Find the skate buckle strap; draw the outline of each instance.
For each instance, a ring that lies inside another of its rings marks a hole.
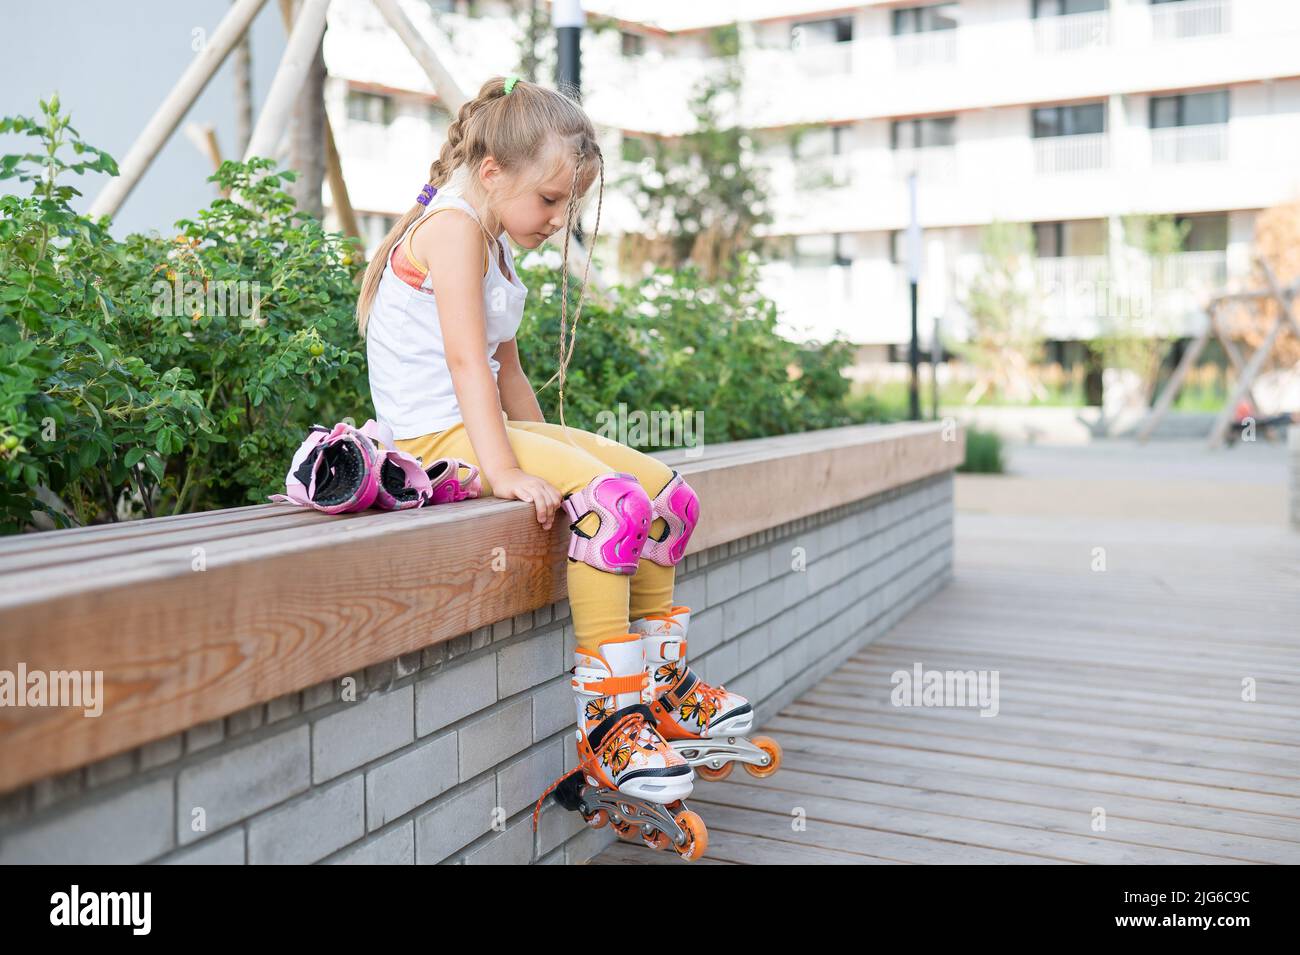
[[[618,676],[601,675],[600,671],[595,671],[585,668],[575,668],[571,682],[574,690],[592,695],[607,696],[634,692],[640,694],[648,687],[649,675],[647,671],[632,675]]]
[[[665,661],[675,662],[681,660],[686,656],[687,642],[686,638],[666,637],[658,641],[657,657]],[[653,633],[650,637],[654,639]]]
[[[688,667],[681,674],[678,679],[659,695],[656,699],[670,709],[677,707],[683,699],[687,697],[699,681],[698,677]]]

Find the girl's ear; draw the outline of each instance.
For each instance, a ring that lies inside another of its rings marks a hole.
[[[485,156],[480,163],[478,173],[481,185],[491,194],[494,190],[504,179],[505,171],[491,154]]]

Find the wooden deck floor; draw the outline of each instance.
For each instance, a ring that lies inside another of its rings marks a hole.
[[[1139,520],[1089,512],[1087,518],[963,511],[957,517],[955,581],[761,728],[784,746],[784,768],[769,780],[753,780],[738,768],[726,782],[699,782],[689,802],[710,828],[710,848],[704,864],[791,863],[1300,863],[1300,537],[1279,526]],[[999,676],[999,712],[989,719],[973,708],[892,706],[890,675],[919,663],[927,670],[989,670]],[[675,856],[620,843],[593,860],[597,864],[682,864]],[[1246,680],[1254,681],[1256,702],[1241,700]],[[1094,570],[1095,548],[1104,548],[1105,570]]]

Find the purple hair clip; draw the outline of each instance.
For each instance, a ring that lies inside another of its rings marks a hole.
[[[429,202],[437,192],[437,188],[431,185],[426,183],[417,197],[416,201],[421,204],[427,207]]]

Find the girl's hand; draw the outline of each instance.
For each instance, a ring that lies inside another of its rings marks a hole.
[[[561,506],[562,498],[560,491],[546,481],[536,476],[528,474],[519,468],[513,468],[497,475],[489,476],[489,481],[494,497],[512,500],[516,499],[533,503],[536,509],[538,521],[546,531],[551,529],[554,511]]]

